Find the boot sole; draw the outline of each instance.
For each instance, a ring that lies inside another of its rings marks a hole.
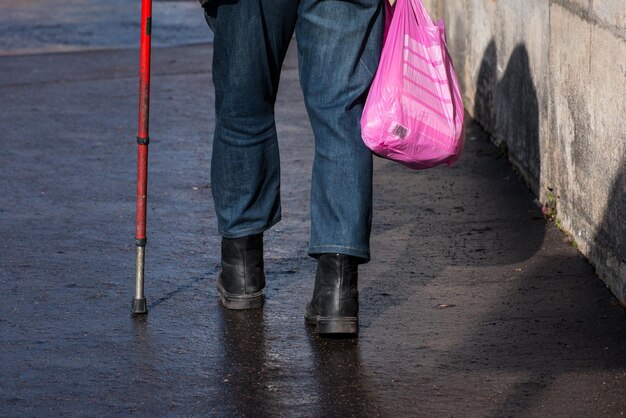
[[[237,310],[243,310],[256,309],[262,307],[264,303],[264,295],[262,291],[257,292],[250,294],[241,295],[228,293],[221,285],[218,281],[216,287],[220,295],[221,302],[226,309]]]
[[[305,315],[305,320],[306,324],[316,326],[316,330],[318,334],[347,334],[358,335],[358,317],[331,317],[311,316]]]

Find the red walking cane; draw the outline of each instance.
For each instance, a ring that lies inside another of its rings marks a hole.
[[[135,294],[132,304],[132,313],[138,315],[147,313],[147,306],[144,294],[144,271],[146,236],[147,175],[147,170],[149,135],[149,110],[150,76],[152,0],[142,0],[140,55],[140,81],[138,127],[137,141],[138,145],[137,176],[136,227],[136,284]]]

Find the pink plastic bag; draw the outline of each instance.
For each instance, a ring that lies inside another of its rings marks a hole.
[[[362,136],[366,146],[380,156],[394,160],[414,169],[430,168],[444,163],[450,165],[459,159],[464,143],[464,132],[463,128],[464,110],[458,82],[446,45],[444,21],[433,22],[421,0],[397,0],[390,23],[386,28],[385,41],[380,62],[367,99],[361,121]]]

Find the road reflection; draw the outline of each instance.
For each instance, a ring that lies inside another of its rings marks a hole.
[[[268,383],[269,375],[267,350],[265,314],[263,309],[244,311],[231,311],[220,307],[217,317],[220,339],[223,343],[222,347],[221,364],[219,368],[222,374],[222,378],[220,395],[223,401],[222,408],[223,413],[239,416],[259,416],[260,411],[269,412],[270,406],[272,385]]]
[[[315,386],[318,393],[317,416],[375,416],[381,413],[376,392],[367,376],[361,357],[361,350],[358,339],[323,338],[311,333],[309,342],[313,357]]]

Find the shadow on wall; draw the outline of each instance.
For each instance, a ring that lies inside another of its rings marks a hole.
[[[607,283],[620,300],[626,300],[626,224],[624,217],[626,210],[626,158],[623,158],[609,195],[609,200],[600,225],[593,240],[590,257],[596,265],[596,271]],[[613,254],[607,254],[607,249],[612,250]]]
[[[484,54],[478,76],[474,107],[475,118],[492,137],[499,146],[506,145],[510,159],[528,181],[534,193],[539,196],[540,176],[539,107],[537,94],[530,70],[529,56],[525,45],[520,44],[513,50],[502,78],[498,81],[497,66],[497,48],[493,39],[488,45]]]
[[[495,107],[495,102],[496,88],[498,79],[497,74],[497,52],[495,42],[492,40],[488,45],[484,53],[476,83],[477,87],[474,100],[474,119],[479,122],[485,131],[489,133],[492,137],[495,137],[496,120]]]

